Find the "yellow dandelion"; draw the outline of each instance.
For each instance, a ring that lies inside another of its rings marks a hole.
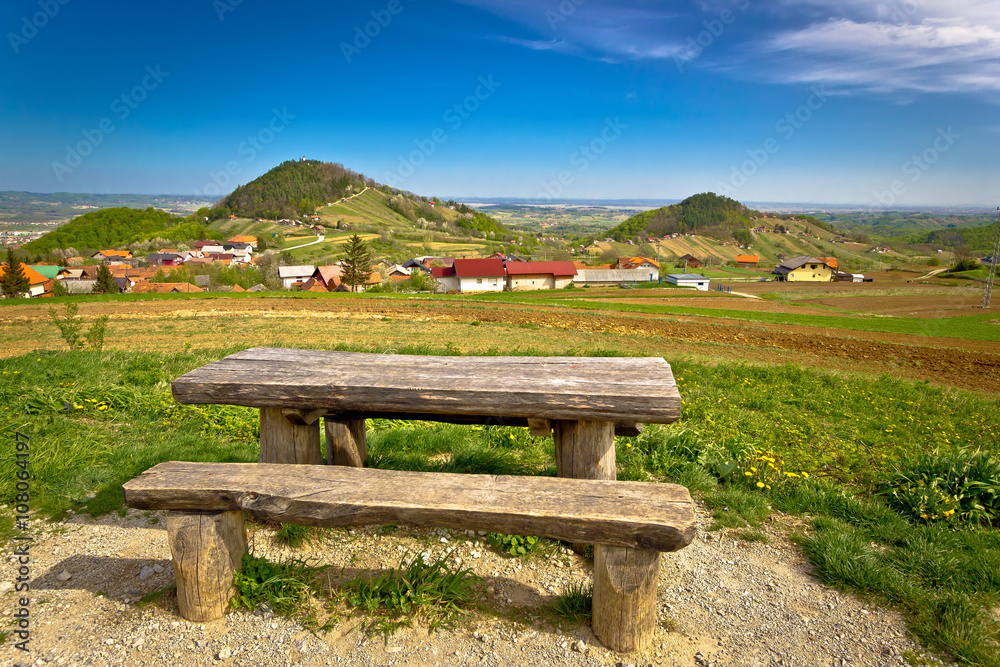
[[[764,488],[766,485],[762,482],[757,482],[756,486],[759,488]]]

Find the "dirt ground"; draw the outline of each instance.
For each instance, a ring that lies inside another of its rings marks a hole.
[[[316,343],[344,341],[370,345],[383,342],[389,346],[421,342],[439,347],[452,339],[462,351],[495,348],[512,351],[526,347],[558,354],[574,348],[591,350],[609,347],[632,354],[651,354],[672,358],[688,354],[700,359],[742,360],[753,363],[796,363],[852,372],[884,373],[987,393],[1000,393],[1000,342],[957,339],[744,322],[705,317],[580,311],[548,306],[364,299],[233,299],[140,300],[136,301],[80,304],[85,320],[107,313],[110,317],[108,347],[115,349],[176,349],[187,342],[200,348],[227,346],[238,340],[271,345],[290,345],[303,340]],[[0,309],[0,354],[11,356],[39,349],[63,349],[44,307],[33,303]],[[478,323],[481,328],[470,330],[464,326]],[[733,298],[732,303],[756,301]]]

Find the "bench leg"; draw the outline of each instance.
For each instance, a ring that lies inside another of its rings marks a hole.
[[[599,545],[594,546],[594,572],[593,631],[605,646],[619,652],[642,651],[650,645],[656,624],[656,597],[660,560],[660,552]],[[553,432],[558,477],[616,480],[616,468],[614,442],[614,422],[554,421]]]
[[[365,419],[339,420],[325,418],[324,421],[328,464],[355,467],[363,467],[367,454],[367,445],[365,425]]]
[[[660,562],[660,552],[602,545],[596,545],[594,551],[593,631],[602,643],[616,651],[627,652],[643,650],[651,644],[657,620],[656,596]]]
[[[279,408],[260,408],[260,448],[259,463],[303,464],[316,465],[321,464],[321,456],[318,419],[309,425],[292,424]]]
[[[179,611],[182,617],[193,622],[213,621],[222,617],[233,594],[232,587],[234,574],[240,567],[243,555],[247,552],[247,541],[243,513],[236,511],[210,512],[172,511],[167,516],[166,523],[176,579]]]

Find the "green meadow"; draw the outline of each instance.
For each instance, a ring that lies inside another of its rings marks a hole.
[[[714,512],[713,529],[737,529],[752,540],[763,523],[780,521],[780,512],[805,517],[808,526],[793,533],[823,582],[901,609],[914,632],[930,649],[967,665],[1000,665],[994,609],[1000,604],[1000,536],[993,527],[1000,519],[1000,399],[899,379],[850,377],[791,366],[709,365],[682,359],[670,359],[683,398],[683,419],[673,425],[648,427],[639,437],[616,439],[619,479],[683,483]],[[256,461],[258,426],[256,410],[229,406],[183,406],[171,399],[169,381],[188,371],[238,350],[234,348],[158,354],[110,351],[41,352],[0,360],[0,431],[12,442],[0,454],[1,501],[14,504],[16,467],[13,442],[16,431],[30,437],[33,506],[39,519],[63,517],[68,511],[98,515],[123,509],[120,485],[160,461]],[[531,437],[526,429],[370,420],[368,466],[395,469],[519,475],[555,475],[552,439]],[[395,352],[415,354],[457,354],[455,347],[412,346]],[[13,532],[11,512],[5,512],[2,528],[6,538]],[[339,346],[353,351],[374,351],[366,346]]]

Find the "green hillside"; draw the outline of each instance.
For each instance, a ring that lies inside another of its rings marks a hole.
[[[296,218],[302,215],[311,215],[317,207],[363,190],[366,186],[375,184],[361,174],[352,171],[339,164],[322,162],[315,160],[285,161],[246,185],[240,186],[221,201],[216,208],[213,217],[225,217],[231,214],[247,218]]]
[[[82,215],[22,247],[25,252],[38,255],[57,249],[75,248],[80,252],[112,248],[133,242],[158,238],[177,242],[221,237],[189,218],[179,217],[154,208],[138,209],[120,207],[99,210]]]
[[[639,236],[662,236],[667,234],[703,231],[713,228],[737,231],[749,229],[752,225],[752,217],[760,215],[757,211],[752,210],[735,200],[712,193],[701,193],[688,198],[679,203],[640,213],[630,218],[607,232],[606,236],[623,241]]]

